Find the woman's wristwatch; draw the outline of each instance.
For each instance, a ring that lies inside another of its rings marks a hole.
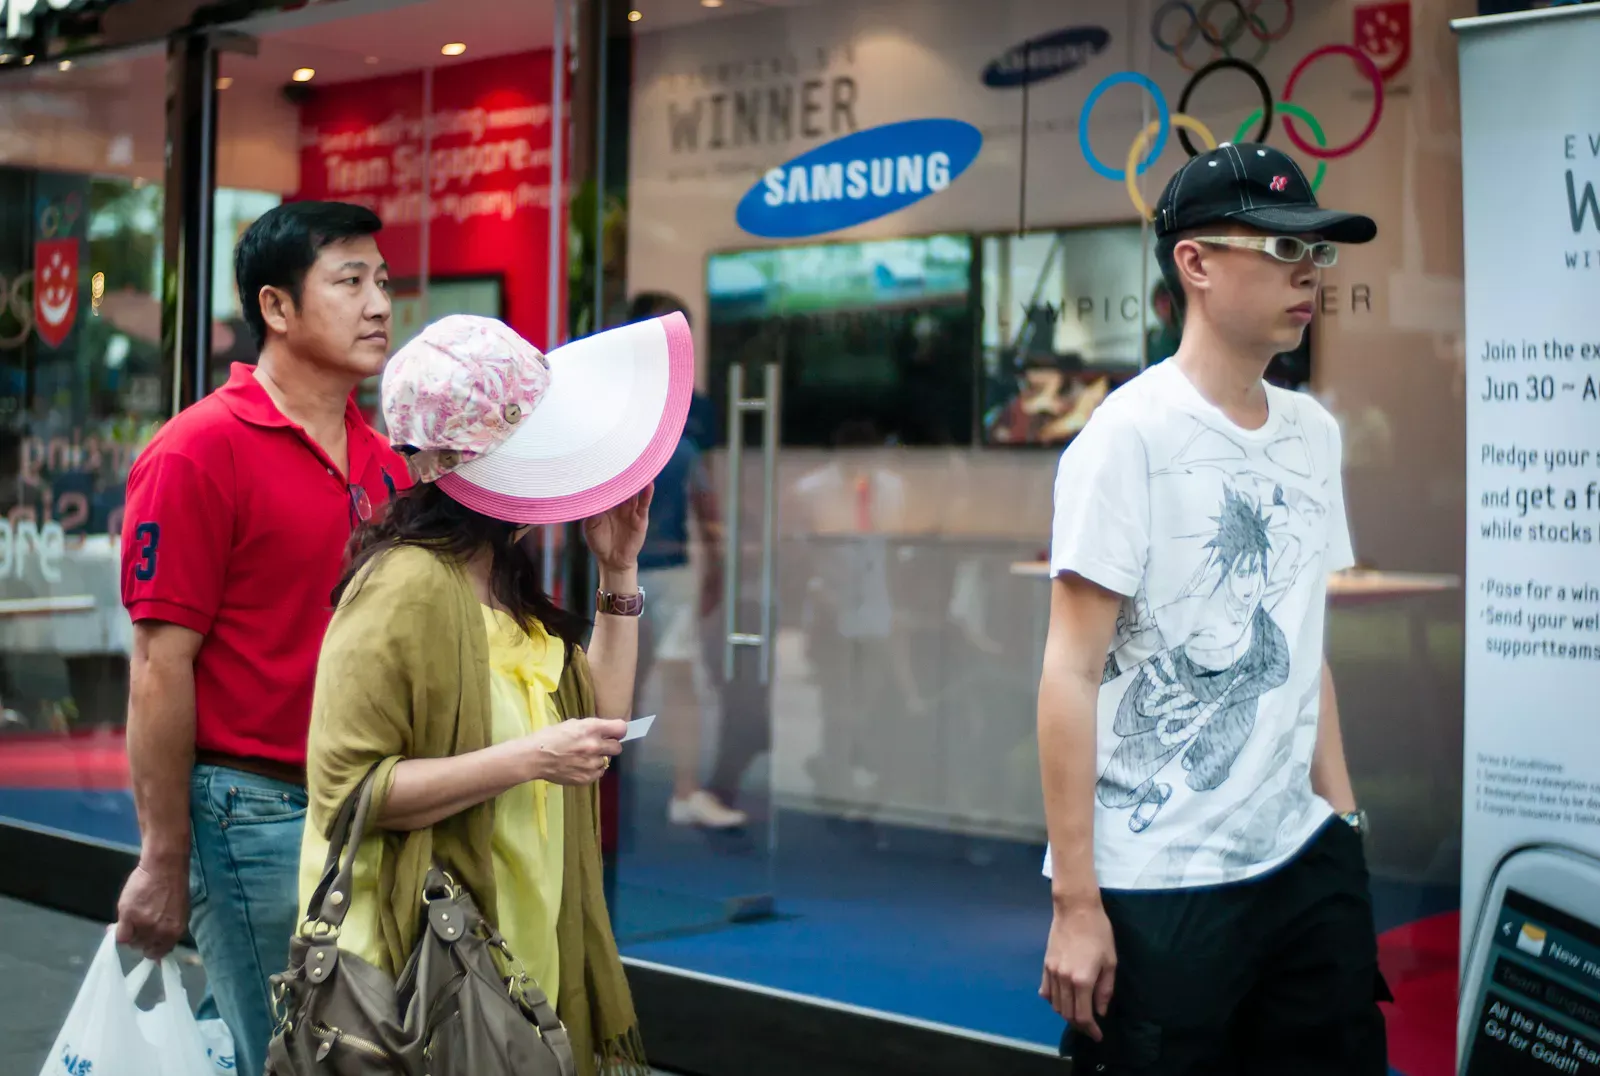
[[[636,593],[621,595],[599,589],[596,594],[596,614],[629,617],[638,617],[643,613],[645,602],[645,592],[641,587]]]
[[[1369,826],[1367,814],[1364,810],[1358,809],[1354,811],[1341,813],[1339,816],[1341,820],[1355,830],[1360,837],[1365,838],[1369,835]]]

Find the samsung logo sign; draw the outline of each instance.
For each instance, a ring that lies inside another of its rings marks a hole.
[[[791,238],[811,236],[846,228],[893,213],[947,188],[972,163],[981,149],[982,135],[973,125],[951,119],[916,119],[862,130],[815,148],[767,172],[746,194],[737,205],[736,222],[747,233],[768,238]]]
[[[1031,39],[1010,49],[984,69],[982,80],[987,87],[1000,89],[1020,87],[1066,74],[1082,66],[1090,59],[1104,51],[1110,41],[1110,33],[1102,27],[1081,26],[1063,29]]]

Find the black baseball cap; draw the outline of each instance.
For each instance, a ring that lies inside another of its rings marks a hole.
[[[1282,151],[1260,143],[1226,143],[1190,160],[1170,179],[1156,205],[1154,224],[1158,238],[1220,222],[1238,222],[1272,234],[1315,233],[1335,243],[1366,243],[1374,238],[1378,229],[1371,217],[1319,207],[1310,184],[1296,162]]]

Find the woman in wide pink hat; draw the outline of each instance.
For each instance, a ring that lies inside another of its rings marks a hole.
[[[409,459],[415,484],[356,534],[320,660],[308,750],[309,816],[301,868],[302,907],[321,879],[332,824],[345,801],[371,775],[375,828],[360,850],[338,946],[395,976],[416,944],[426,867],[436,863],[472,894],[521,964],[554,1003],[570,1033],[580,1073],[648,1071],[601,890],[597,782],[621,748],[632,699],[643,595],[637,584],[636,558],[644,540],[653,479],[672,455],[685,423],[693,384],[693,347],[683,317],[674,314],[601,333],[544,354],[495,319],[452,315],[430,326],[392,357],[383,378],[383,411],[391,440]],[[530,527],[580,520],[600,570],[596,614],[587,649],[580,645],[589,623],[561,609],[539,588],[539,575],[521,540]]]

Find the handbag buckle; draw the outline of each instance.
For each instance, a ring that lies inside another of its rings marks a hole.
[[[287,1004],[288,988],[287,983],[280,977],[274,976],[272,984],[271,999],[271,1009],[275,1024],[275,1034],[285,1033],[289,1030],[291,1021],[291,1013]]]
[[[443,882],[441,887],[424,888],[422,895],[422,902],[425,909],[437,900],[459,900],[460,891],[453,877],[447,872],[441,871]]]
[[[320,920],[310,920],[302,925],[301,936],[316,941],[336,941],[340,936],[341,930],[339,926]]]

